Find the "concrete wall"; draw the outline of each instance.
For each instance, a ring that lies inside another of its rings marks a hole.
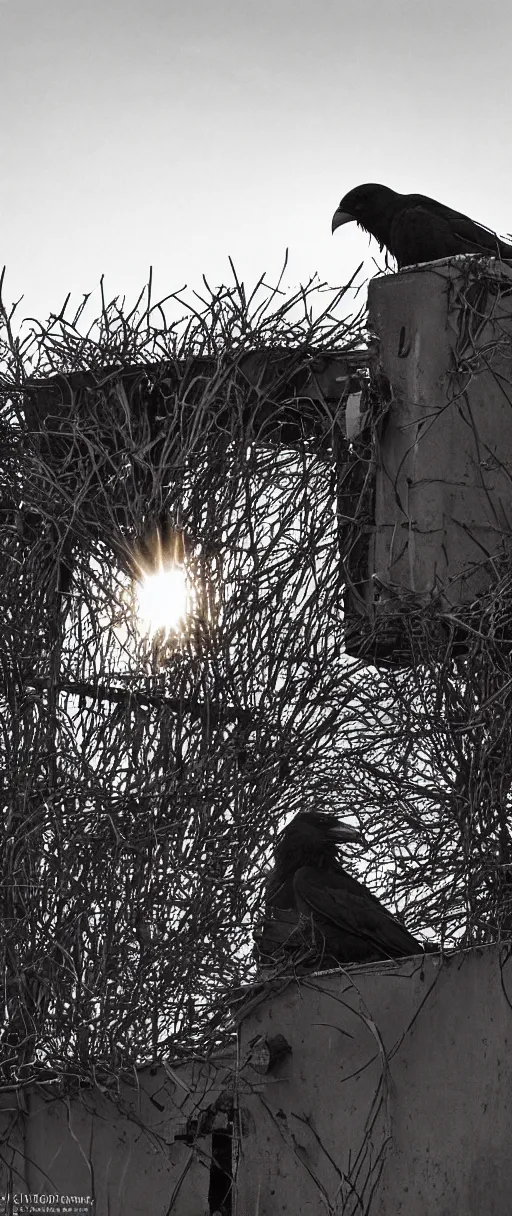
[[[87,1216],[174,1216],[207,1216],[210,1174],[211,1136],[203,1136],[193,1147],[173,1138],[185,1129],[187,1117],[209,1106],[233,1079],[232,1061],[219,1059],[210,1065],[199,1062],[171,1067],[145,1068],[138,1070],[133,1086],[123,1085],[114,1101],[98,1090],[83,1090],[80,1097],[69,1101],[60,1098],[53,1087],[21,1094],[21,1107],[15,1092],[0,1094],[0,1193],[13,1197],[21,1194],[93,1196],[94,1205],[54,1205],[47,1210],[80,1212]],[[34,1203],[34,1211],[43,1210]]]
[[[259,1035],[284,1034],[293,1052],[264,1077],[245,1069],[244,1093],[240,1097],[244,1133],[238,1180],[237,1216],[318,1216],[322,1213],[355,1216],[507,1216],[512,1212],[512,1094],[510,1052],[512,1037],[512,966],[509,946],[469,950],[440,961],[439,956],[353,968],[293,982],[256,1007],[241,1025],[241,1051],[250,1054],[249,1044]]]
[[[233,1216],[510,1216],[512,1188],[512,1090],[510,1056],[512,1037],[512,963],[509,945],[471,950],[442,959],[436,955],[266,983],[247,995],[245,1013],[239,1027],[239,1068],[233,1058],[138,1070],[133,1087],[122,1085],[115,1103],[96,1089],[67,1102],[50,1089],[25,1093],[20,1106],[14,1092],[0,1095],[0,1194],[60,1194],[94,1196],[95,1206],[67,1208],[80,1216],[207,1216],[212,1136],[202,1134],[192,1146],[174,1137],[183,1132],[187,1117],[210,1106],[221,1092],[232,1089],[236,1102]],[[282,1034],[292,1050],[265,1073],[261,1043]]]

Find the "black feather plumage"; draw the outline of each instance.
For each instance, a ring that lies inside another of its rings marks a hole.
[[[357,834],[339,824],[337,817],[321,812],[307,812],[298,814],[281,834],[275,852],[275,866],[267,882],[265,922],[256,938],[258,959],[264,965],[288,955],[310,954],[308,964],[325,966],[403,957],[422,953],[424,948],[369,890],[346,871],[338,859],[338,849],[343,840],[357,840]]]
[[[333,217],[332,232],[345,223],[354,221],[378,241],[381,249],[386,248],[397,261],[398,268],[462,254],[486,255],[512,261],[512,246],[498,237],[495,232],[437,201],[421,194],[400,194],[381,184],[367,183],[354,188],[343,197]]]

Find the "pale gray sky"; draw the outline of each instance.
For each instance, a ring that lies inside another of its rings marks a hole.
[[[286,281],[293,286],[316,270],[333,285],[345,281],[361,259],[378,251],[353,224],[331,236],[330,218],[342,194],[359,182],[379,180],[398,190],[429,193],[503,233],[512,231],[512,6],[509,0],[275,0],[0,0],[0,162],[1,184],[0,264],[7,264],[6,302],[24,293],[23,312],[42,315],[59,308],[69,289],[77,300],[106,274],[107,296],[125,292],[131,301],[153,263],[157,293],[200,284],[203,271],[213,285],[228,279],[228,253],[249,285],[264,271],[275,280],[287,245],[291,256]]]

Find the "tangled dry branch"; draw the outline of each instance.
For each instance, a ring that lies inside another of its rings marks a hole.
[[[116,299],[84,335],[79,331],[85,303],[71,322],[64,313],[16,338],[13,317],[3,309],[1,396],[1,596],[2,962],[6,1015],[2,1051],[5,1083],[26,1083],[40,1075],[89,1079],[157,1056],[212,1048],[226,1032],[225,997],[252,976],[251,929],[259,913],[262,874],[283,817],[306,806],[323,806],[360,824],[370,850],[353,865],[394,911],[406,914],[408,927],[449,944],[491,940],[502,931],[509,860],[507,829],[510,682],[496,615],[508,622],[509,575],[498,578],[477,631],[461,656],[441,655],[429,608],[418,615],[403,607],[402,628],[415,636],[410,667],[372,666],[345,653],[344,600],[348,553],[356,561],[362,526],[371,513],[371,466],[376,424],[353,445],[345,437],[344,408],[348,392],[367,388],[364,314],[343,318],[343,291],[328,294],[315,282],[289,299],[259,283],[249,297],[234,273],[234,285],[189,302],[176,294],[166,306],[182,309],[176,321],[151,302],[151,287],[130,312]],[[130,606],[133,551],[153,530],[170,528],[184,537],[187,566],[196,592],[195,611],[185,631],[158,648],[139,635]],[[333,359],[345,370],[339,384],[327,385]],[[489,774],[504,771],[498,798]]]

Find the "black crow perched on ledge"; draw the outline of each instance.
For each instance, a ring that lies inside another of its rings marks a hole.
[[[339,823],[334,815],[314,811],[299,813],[280,835],[275,852],[275,866],[268,879],[266,890],[266,912],[264,924],[255,937],[260,965],[265,966],[301,952],[308,967],[323,967],[404,957],[422,953],[425,949],[367,888],[347,873],[338,860],[338,848],[341,843],[363,839],[355,830]]]
[[[332,232],[345,223],[354,221],[378,241],[381,249],[385,247],[397,261],[398,268],[462,254],[485,255],[512,260],[512,246],[501,240],[495,233],[464,215],[426,196],[419,194],[400,194],[381,184],[371,183],[355,187],[343,197],[332,219]]]

